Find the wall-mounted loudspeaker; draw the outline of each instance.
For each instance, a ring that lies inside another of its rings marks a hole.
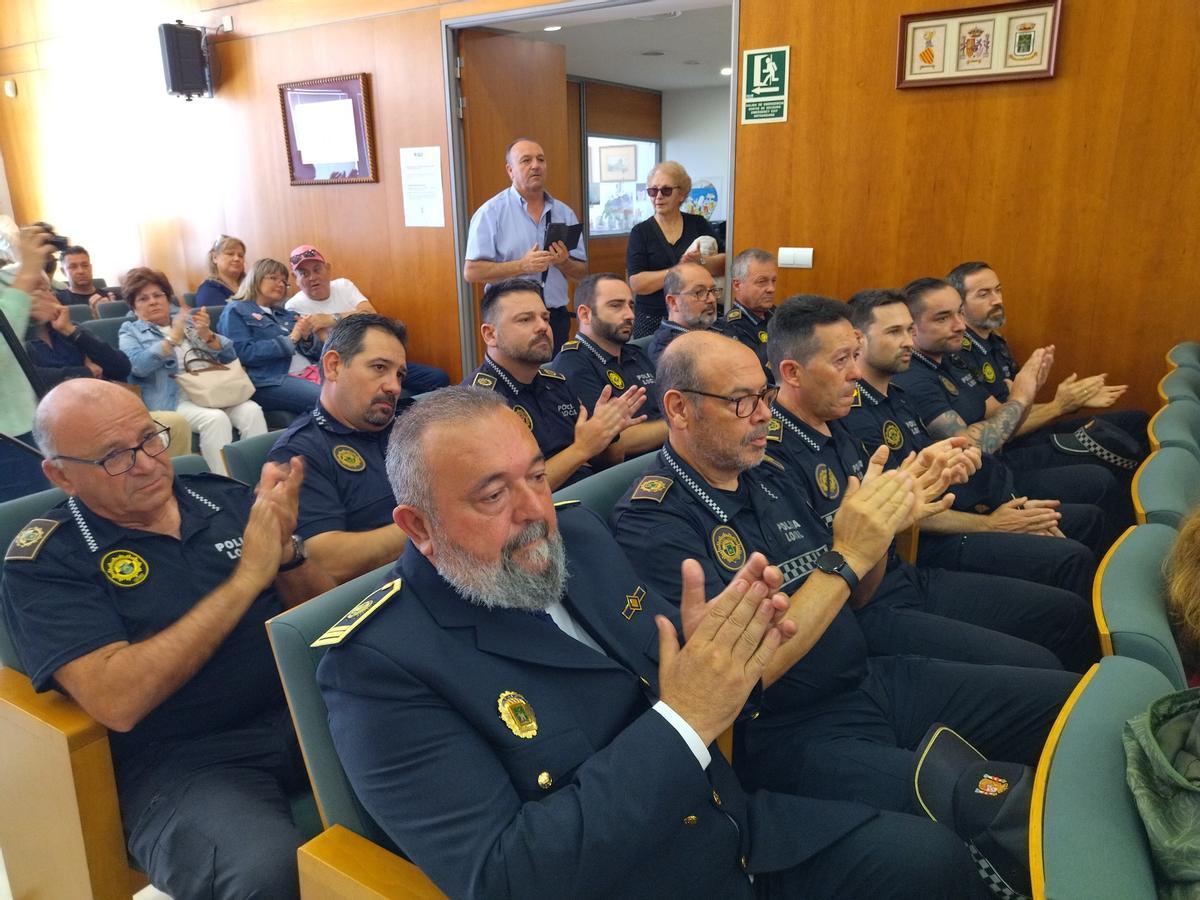
[[[170,94],[184,96],[189,100],[196,96],[213,96],[212,76],[208,58],[207,45],[203,29],[177,24],[163,24],[158,27],[167,90]]]

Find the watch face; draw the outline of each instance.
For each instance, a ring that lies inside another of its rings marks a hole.
[[[816,562],[817,568],[828,574],[836,574],[839,569],[845,565],[845,557],[838,551],[829,550],[822,554]]]

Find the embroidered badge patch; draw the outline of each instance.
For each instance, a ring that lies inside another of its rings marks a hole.
[[[329,646],[339,644],[357,628],[373,613],[381,607],[384,603],[401,590],[403,580],[398,578],[375,590],[349,610],[344,616],[311,644],[312,647]]]
[[[957,396],[959,392],[957,385],[949,378],[943,375],[944,376],[938,376],[943,387],[953,396]]]
[[[760,343],[765,344],[768,342],[768,333],[766,329],[758,331],[758,336]]]
[[[640,482],[632,495],[630,500],[651,499],[660,503],[668,490],[673,484],[673,479],[663,476],[652,475],[644,477]]]
[[[533,421],[528,411],[519,405],[514,405],[513,409],[529,429],[532,433],[534,429]]]
[[[975,789],[975,793],[988,796],[997,796],[1007,791],[1009,787],[1008,781],[1002,777],[990,775],[985,773],[981,778]]]
[[[505,691],[499,695],[497,703],[500,717],[513,734],[522,739],[533,739],[537,734],[537,724],[534,712],[527,700],[519,693],[512,691]]]
[[[884,423],[882,430],[882,437],[885,444],[890,450],[896,450],[903,446],[904,442],[903,434],[900,428],[894,421],[889,420]]]
[[[767,425],[767,441],[782,442],[782,422],[777,418],[771,418]]]
[[[494,389],[496,382],[495,378],[482,372],[475,374],[471,385],[487,389]]]
[[[123,550],[115,550],[104,555],[100,562],[100,566],[105,576],[110,582],[119,587],[127,588],[135,586],[144,582],[148,575],[149,571],[148,565],[142,557],[133,551]]]
[[[737,533],[727,525],[718,525],[711,534],[711,542],[718,560],[723,566],[732,571],[737,571],[746,562],[746,552],[743,544]]]
[[[60,525],[58,521],[40,518],[31,520],[25,527],[20,530],[10,543],[5,556],[5,560],[15,560],[32,561],[36,558],[45,542],[53,532]]]
[[[643,606],[642,602],[646,595],[645,589],[638,585],[632,593],[625,596],[626,603],[622,615],[627,620],[631,620],[636,613],[642,610]]]
[[[982,377],[989,383],[995,383],[996,373],[994,368],[990,362],[985,362],[981,370]]]
[[[351,472],[362,472],[365,468],[365,462],[361,455],[357,450],[350,446],[342,444],[335,446],[332,450],[332,454],[335,461],[344,469]]]
[[[840,494],[840,485],[836,475],[825,463],[817,464],[814,474],[816,484],[821,494],[828,499],[836,499]]]
[[[625,386],[625,382],[621,375],[610,369],[606,371],[608,380],[613,387],[617,390],[624,390]]]
[[[862,407],[861,389],[856,385],[854,389],[851,405],[852,408]]]

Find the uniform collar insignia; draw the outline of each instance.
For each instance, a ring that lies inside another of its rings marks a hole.
[[[815,452],[819,452],[832,437],[823,434],[797,419],[785,409],[775,404],[772,408],[773,415],[780,420],[785,428],[797,435]]]
[[[917,360],[924,364],[930,368],[936,370],[939,368],[939,364],[935,362],[929,357],[920,351],[913,349],[913,359]]]
[[[618,357],[611,357],[603,352],[597,345],[581,333],[577,333],[576,338],[580,345],[591,352],[602,364],[609,365],[618,359]]]
[[[327,411],[319,401],[312,411],[312,419],[319,427],[326,431],[337,434],[351,434],[358,433],[353,429],[349,428],[340,422]]]
[[[483,363],[483,367],[487,368],[494,372],[505,385],[513,395],[520,393],[520,388],[514,378],[502,367],[493,361],[490,357],[485,355]]]
[[[728,522],[731,517],[718,500],[714,499],[706,488],[706,484],[700,476],[675,457],[667,443],[659,452],[661,460],[678,476],[679,481],[691,491],[710,512],[723,524]]]
[[[857,382],[859,398],[864,398],[874,406],[880,405],[882,400],[864,380],[860,379]]]

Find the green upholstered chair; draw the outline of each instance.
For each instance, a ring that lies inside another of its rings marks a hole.
[[[1187,450],[1179,447],[1166,447],[1150,454],[1135,473],[1131,486],[1134,509],[1138,524],[1157,522],[1177,528],[1182,520],[1200,499],[1200,461]]]
[[[264,434],[242,439],[226,445],[222,448],[221,453],[230,477],[252,486],[258,483],[262,468],[274,443],[279,437],[278,432],[268,432]]]
[[[1159,409],[1151,419],[1148,426],[1148,433],[1152,450],[1157,450],[1163,447],[1183,447],[1200,459],[1200,402],[1183,399],[1167,403]]]
[[[629,343],[645,351],[653,337],[653,333],[643,337],[631,339]]]
[[[1135,658],[1154,666],[1180,691],[1187,687],[1186,676],[1168,620],[1166,590],[1162,566],[1177,537],[1175,529],[1163,524],[1147,524],[1130,528],[1112,546],[1102,561],[1094,580],[1093,605],[1103,654]]]
[[[1200,369],[1184,366],[1169,371],[1160,381],[1158,387],[1158,393],[1164,403],[1180,399],[1186,399],[1195,401],[1200,400]]]
[[[553,496],[554,501],[578,500],[607,522],[612,509],[633,482],[653,460],[654,453],[647,453],[623,462],[556,491]]]
[[[87,330],[110,346],[119,349],[119,330],[126,320],[122,318],[102,318],[93,319],[79,323],[79,327]]]
[[[1047,741],[1035,774],[1030,824],[1030,858],[1034,900],[1152,900],[1156,895],[1152,861],[1144,829],[1125,777],[1126,761],[1121,736],[1125,721],[1146,710],[1152,701],[1176,689],[1160,671],[1144,662],[1123,657],[1105,657],[1086,674],[1061,711]]]
[[[195,307],[195,302],[196,292],[185,292],[182,294],[183,304],[190,308]]]
[[[269,429],[274,430],[285,429],[298,417],[296,413],[288,410],[265,410],[264,417]]]
[[[352,896],[410,897],[441,897],[436,888],[417,868],[397,854],[391,841],[360,804],[339,761],[328,725],[327,708],[316,682],[316,668],[326,648],[311,645],[361,600],[389,579],[390,566],[385,566],[350,581],[270,620],[267,627],[325,832],[300,848],[301,890],[305,896],[348,896],[348,884],[370,889]]]
[[[1200,370],[1200,341],[1185,341],[1177,344],[1167,352],[1166,359],[1169,367],[1188,367]]]
[[[103,301],[97,304],[97,310],[98,318],[102,319],[111,318],[125,319],[130,311],[130,306],[123,300],[115,301]]]
[[[93,320],[92,311],[90,306],[86,304],[71,304],[68,306],[70,322],[78,325],[83,322]]]

